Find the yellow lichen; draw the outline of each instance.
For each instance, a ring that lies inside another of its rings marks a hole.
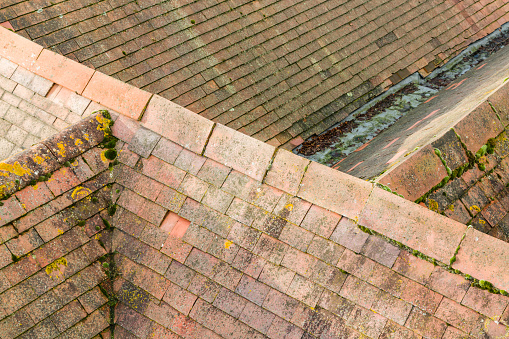
[[[438,202],[432,199],[429,199],[429,209],[433,211],[438,212],[439,210],[438,206]]]
[[[292,211],[293,209],[293,204],[289,203],[284,207],[284,208],[288,210],[288,211]]]
[[[33,159],[35,163],[39,164],[39,165],[43,163],[45,161],[43,157],[39,156],[35,156]]]
[[[229,249],[230,247],[233,243],[231,241],[227,240],[226,239],[224,245],[225,249]]]
[[[470,211],[476,210],[475,211],[479,212],[481,211],[479,207],[477,205],[473,205],[470,207]]]
[[[65,157],[66,150],[65,149],[65,144],[64,146],[63,142],[59,142],[58,144],[57,142],[57,145],[59,149],[57,153],[59,155],[63,157]]]
[[[79,139],[79,138],[75,140],[75,145],[78,146],[82,145],[84,143],[80,140],[82,139]]]
[[[24,164],[22,165],[18,162],[13,163],[15,164],[0,163],[0,175],[5,176],[9,176],[9,174],[14,174],[18,176],[23,176],[27,174],[27,175],[32,173],[32,171]]]
[[[106,157],[105,154],[107,150],[108,149],[104,150],[100,153],[100,154],[101,161],[104,163],[109,163],[109,161]]]
[[[92,192],[93,191],[88,188],[81,186],[79,186],[75,188],[71,195],[71,198],[74,199],[80,199],[85,197],[92,193]]]
[[[486,222],[484,220],[480,219],[479,222],[480,224],[484,225]]]
[[[449,210],[454,212],[454,205],[450,205],[448,208]]]
[[[89,134],[85,133],[84,135],[84,139],[88,141],[89,141]]]
[[[109,127],[112,121],[106,118],[101,114],[99,114],[96,116],[96,120],[100,123],[99,124],[96,129],[104,132],[109,130]]]
[[[48,275],[52,278],[56,278],[60,277],[63,273],[63,270],[67,267],[68,263],[66,258],[60,258],[56,260],[52,263],[53,264],[48,265],[45,270]]]

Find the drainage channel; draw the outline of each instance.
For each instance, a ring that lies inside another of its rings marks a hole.
[[[472,44],[442,67],[436,69],[424,79],[417,73],[413,74],[384,93],[358,109],[342,121],[319,135],[310,137],[302,144],[294,150],[296,154],[331,167],[346,157],[360,147],[394,124],[396,121],[421,104],[427,102],[436,93],[447,86],[456,79],[478,65],[492,54],[509,44],[509,23],[506,23],[496,31]]]

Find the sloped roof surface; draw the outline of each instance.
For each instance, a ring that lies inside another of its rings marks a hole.
[[[300,135],[304,139],[315,133],[319,133],[341,120],[367,100],[366,94],[378,94],[381,89],[419,70],[425,74],[472,42],[492,32],[508,19],[508,4],[502,0],[484,1],[454,1],[444,0],[422,1],[382,0],[362,1],[313,0],[303,1],[280,0],[242,1],[237,0],[207,1],[109,0],[105,1],[69,0],[65,1],[5,1],[0,11],[0,22],[8,21],[17,32],[56,52],[149,92],[158,94],[210,119],[275,145],[285,144]]]
[[[108,132],[109,119],[97,113],[27,151],[0,163],[2,193],[14,193],[0,206],[2,306],[0,325],[0,338],[38,337],[114,338],[358,338],[362,337],[381,338],[503,338],[509,335],[509,297],[470,285],[467,277],[483,288],[509,289],[509,245],[378,188],[372,184],[273,147],[197,115],[169,101],[134,88],[63,59],[47,65],[44,50],[1,28],[0,55],[62,86],[77,86],[75,79],[88,79],[78,91],[92,101],[99,101],[113,111],[112,133],[117,138],[118,164],[110,163],[105,153],[113,144],[97,146]],[[40,185],[48,188],[44,199],[32,199],[39,194],[28,182],[54,174]],[[66,200],[70,209],[62,223],[44,220],[62,209]],[[105,193],[76,193],[82,186]],[[67,254],[77,248],[84,254]],[[93,279],[83,275],[93,269]],[[67,251],[54,251],[63,246]],[[47,283],[34,284],[41,279]]]

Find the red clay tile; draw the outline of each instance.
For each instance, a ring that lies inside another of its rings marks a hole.
[[[209,184],[192,175],[188,173],[181,183],[178,190],[185,195],[200,202],[208,188]]]
[[[274,289],[270,289],[263,303],[263,307],[267,309],[273,313],[285,319],[290,320],[293,316],[299,302],[285,294],[278,291]]]
[[[257,229],[265,233],[266,233],[275,238],[279,238],[284,228],[289,223],[283,219],[265,211],[262,211],[258,217],[254,219],[252,226]]]
[[[225,213],[228,208],[234,197],[232,195],[221,190],[212,185],[209,185],[205,194],[201,202],[206,205],[216,210],[221,213]]]
[[[242,312],[248,301],[244,298],[232,292],[227,289],[223,288],[219,293],[214,302],[213,305],[234,317],[238,318]]]
[[[113,125],[112,128],[112,135],[127,143],[131,143],[130,142],[136,133],[140,126],[138,122],[126,116],[120,115]],[[156,148],[157,150],[157,145]]]
[[[266,263],[264,259],[253,254],[247,251],[242,248],[240,248],[237,255],[232,263],[232,266],[241,271],[255,278],[258,278],[264,267]]]
[[[431,274],[435,268],[433,264],[428,262],[413,255],[406,251],[401,251],[392,269],[399,273],[422,284],[426,284]]]
[[[264,267],[259,277],[260,281],[276,289],[281,292],[285,293],[290,285],[295,275],[295,273],[290,270],[286,268],[281,266],[277,266],[271,263],[267,262]]]
[[[352,219],[354,219],[359,216],[366,203],[372,188],[371,184],[365,181],[356,178],[314,162],[311,162],[305,175],[302,181],[302,185],[299,191],[298,196],[310,202]]]
[[[444,298],[437,310],[435,314],[436,317],[443,320],[452,325],[468,333],[469,333],[477,326],[481,319],[481,317],[478,313],[451,300],[446,298]]]
[[[198,154],[201,154],[209,136],[214,123],[182,107],[159,96],[154,95],[149,102],[142,119],[142,123],[145,127],[182,146]]]
[[[54,198],[53,195],[44,182],[37,184],[33,186],[29,186],[20,191],[16,192],[16,196],[22,204],[25,210],[29,211],[41,205],[46,203]]]
[[[291,194],[296,195],[300,187],[299,187],[306,168],[309,163],[309,161],[290,152],[281,149],[277,153],[274,159],[271,167],[266,176],[265,181],[268,184]]]
[[[375,188],[359,220],[359,224],[374,230],[390,238],[400,242],[427,255],[437,259],[443,262],[448,262],[453,255],[466,229],[465,225],[460,224],[445,217],[437,214],[429,210],[381,189]],[[425,225],[434,225],[431,228]]]
[[[470,282],[461,276],[450,272],[442,268],[437,266],[434,270],[429,278],[427,285],[433,290],[449,298],[458,302],[462,300],[470,286]]]
[[[363,255],[370,258],[375,261],[388,267],[392,267],[394,263],[400,252],[399,248],[387,242],[381,238],[374,236],[370,236],[367,240],[364,246],[361,251]]]
[[[372,306],[372,310],[388,318],[401,325],[404,325],[412,309],[412,305],[408,303],[385,292],[381,292],[379,298]]]
[[[489,291],[480,289],[479,288],[471,287],[467,292],[461,303],[462,304],[470,308],[495,320],[499,320],[502,314],[509,303],[509,298],[501,295],[490,293]]]
[[[355,253],[347,249],[345,249],[337,264],[337,267],[362,279],[366,281],[371,274],[373,270],[378,264],[370,259],[362,255],[358,255]]]
[[[205,162],[206,158],[199,155],[184,148],[179,154],[177,158],[174,163],[175,166],[195,176],[196,176],[199,171]]]
[[[12,256],[10,252],[7,247],[3,244],[1,245],[0,246],[0,267],[2,268],[6,266],[12,262]]]
[[[411,330],[402,326],[401,326],[390,320],[389,320],[386,325],[379,338],[382,339],[393,339],[391,338],[398,339],[418,339],[422,337]]]
[[[314,236],[314,234],[300,227],[294,225],[288,222],[283,228],[279,237],[279,241],[280,240],[301,251],[306,251]]]
[[[170,284],[163,298],[169,305],[173,307],[178,311],[186,315],[188,315],[191,310],[193,305],[197,298],[194,294],[190,293],[185,290],[174,284]]]
[[[481,146],[485,144],[489,138],[495,137],[504,130],[504,127],[489,104],[486,100],[454,126],[454,129],[468,149],[475,154],[479,150]]]
[[[83,96],[97,102],[110,108],[133,119],[138,120],[152,95],[149,93],[136,88],[99,72],[95,72],[82,93]]]
[[[203,276],[198,273],[192,280],[188,288],[190,292],[199,296],[205,300],[209,302],[213,302],[218,294],[222,287],[218,284],[210,279]]]
[[[441,338],[447,328],[447,324],[441,320],[435,317],[430,314],[423,311],[418,308],[414,307],[405,325],[406,327],[411,329],[425,337],[430,338],[437,339]]]
[[[312,205],[301,224],[302,227],[308,230],[325,238],[329,238],[341,218],[341,216],[315,205]]]
[[[312,282],[304,277],[296,274],[286,293],[290,296],[300,301],[309,306],[314,308],[318,302],[323,291],[323,287],[320,286]]]
[[[298,339],[302,338],[303,330],[296,326],[278,317],[276,317],[273,321],[271,326],[266,334],[269,338],[274,339],[278,338],[293,339]]]
[[[359,253],[367,240],[369,235],[359,229],[354,221],[348,218],[342,217],[337,226],[331,235],[329,239],[355,252]]]
[[[226,213],[230,217],[242,223],[247,225],[251,225],[256,218],[260,216],[261,212],[258,208],[237,198],[234,198],[229,208]]]
[[[295,224],[299,225],[302,221],[306,215],[312,205],[312,204],[306,201],[288,194],[283,194],[274,209],[273,213]]]
[[[387,186],[394,191],[402,195],[409,200],[414,201],[426,193],[443,179],[447,174],[445,168],[440,159],[434,152],[432,147],[428,145],[412,155],[411,157],[390,171],[385,173],[378,181],[382,184]]]
[[[401,294],[401,299],[411,303],[414,305],[427,312],[433,314],[442,300],[443,296],[427,288],[422,285],[411,280],[407,281],[403,290]]]
[[[10,197],[10,198],[2,201],[3,205],[4,206],[0,206],[0,226],[3,226],[12,221],[20,217],[26,213],[22,206],[16,198],[17,197]],[[18,226],[18,231],[23,232],[22,231]]]
[[[379,289],[351,275],[346,279],[346,280],[339,294],[343,297],[349,300],[354,302],[358,305],[370,309],[373,303],[377,302],[379,295]]]
[[[278,240],[265,234],[262,234],[255,247],[253,250],[253,253],[262,257],[272,263],[279,265],[285,256],[289,248],[289,246]]]
[[[315,265],[312,270],[310,278],[313,282],[317,283],[334,292],[338,293],[342,286],[348,275],[339,269],[329,265],[321,261],[317,261]]]
[[[352,302],[342,297],[335,293],[331,292],[325,289],[318,304],[319,306],[324,308],[333,313],[344,319],[348,319],[351,313],[355,307],[355,303]]]
[[[386,324],[387,320],[388,319],[370,310],[362,308],[363,307],[356,306],[352,312],[346,324],[351,327],[368,336],[374,338],[378,338]]]
[[[180,239],[172,237],[168,237],[161,250],[161,252],[165,253],[172,258],[184,264],[184,262],[191,251],[193,247],[185,243]]]
[[[307,254],[308,253],[326,262],[327,263],[335,266],[343,253],[344,247],[338,245],[331,241],[325,239],[318,236],[315,236],[312,241],[307,250]]]
[[[165,138],[161,138],[157,144],[152,152],[152,155],[168,163],[173,164],[183,149],[184,148],[180,146]]]
[[[267,332],[275,317],[275,315],[252,303],[248,303],[239,317],[239,320],[242,321],[251,327],[264,334]]]
[[[199,178],[217,187],[221,187],[231,170],[231,168],[225,166],[217,162],[207,158],[205,162],[197,174]]]
[[[80,184],[80,180],[76,176],[70,169],[66,167],[62,167],[62,168],[52,174],[51,178],[46,182],[47,185],[56,197],[57,196],[70,189]],[[79,190],[75,190],[73,193],[77,198],[79,194],[80,196]]]

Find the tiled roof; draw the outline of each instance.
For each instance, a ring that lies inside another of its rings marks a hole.
[[[17,0],[5,2],[0,10],[0,23],[5,21],[20,34],[67,57],[140,88],[159,95],[217,122],[274,145],[297,143],[332,126],[386,87],[417,71],[425,75],[476,40],[495,30],[509,20],[507,1],[500,0],[445,0],[415,1],[411,0],[343,1],[336,0],[190,1],[121,0],[93,1],[74,0],[62,1],[39,1]]]
[[[4,195],[11,194],[0,207],[0,338],[9,338],[191,338],[503,338],[509,335],[509,299],[497,289],[509,290],[509,245],[354,177],[270,146],[222,125],[215,124],[171,102],[116,81],[96,72],[81,93],[115,111],[111,131],[117,139],[118,163],[113,160],[113,143],[108,136],[110,121],[99,112],[26,151],[0,163],[0,186]],[[44,51],[33,52],[33,44],[1,28],[0,55],[38,74]],[[69,77],[55,69],[42,76],[65,87]],[[61,70],[75,65],[62,59]],[[77,80],[86,73],[72,70]]]

